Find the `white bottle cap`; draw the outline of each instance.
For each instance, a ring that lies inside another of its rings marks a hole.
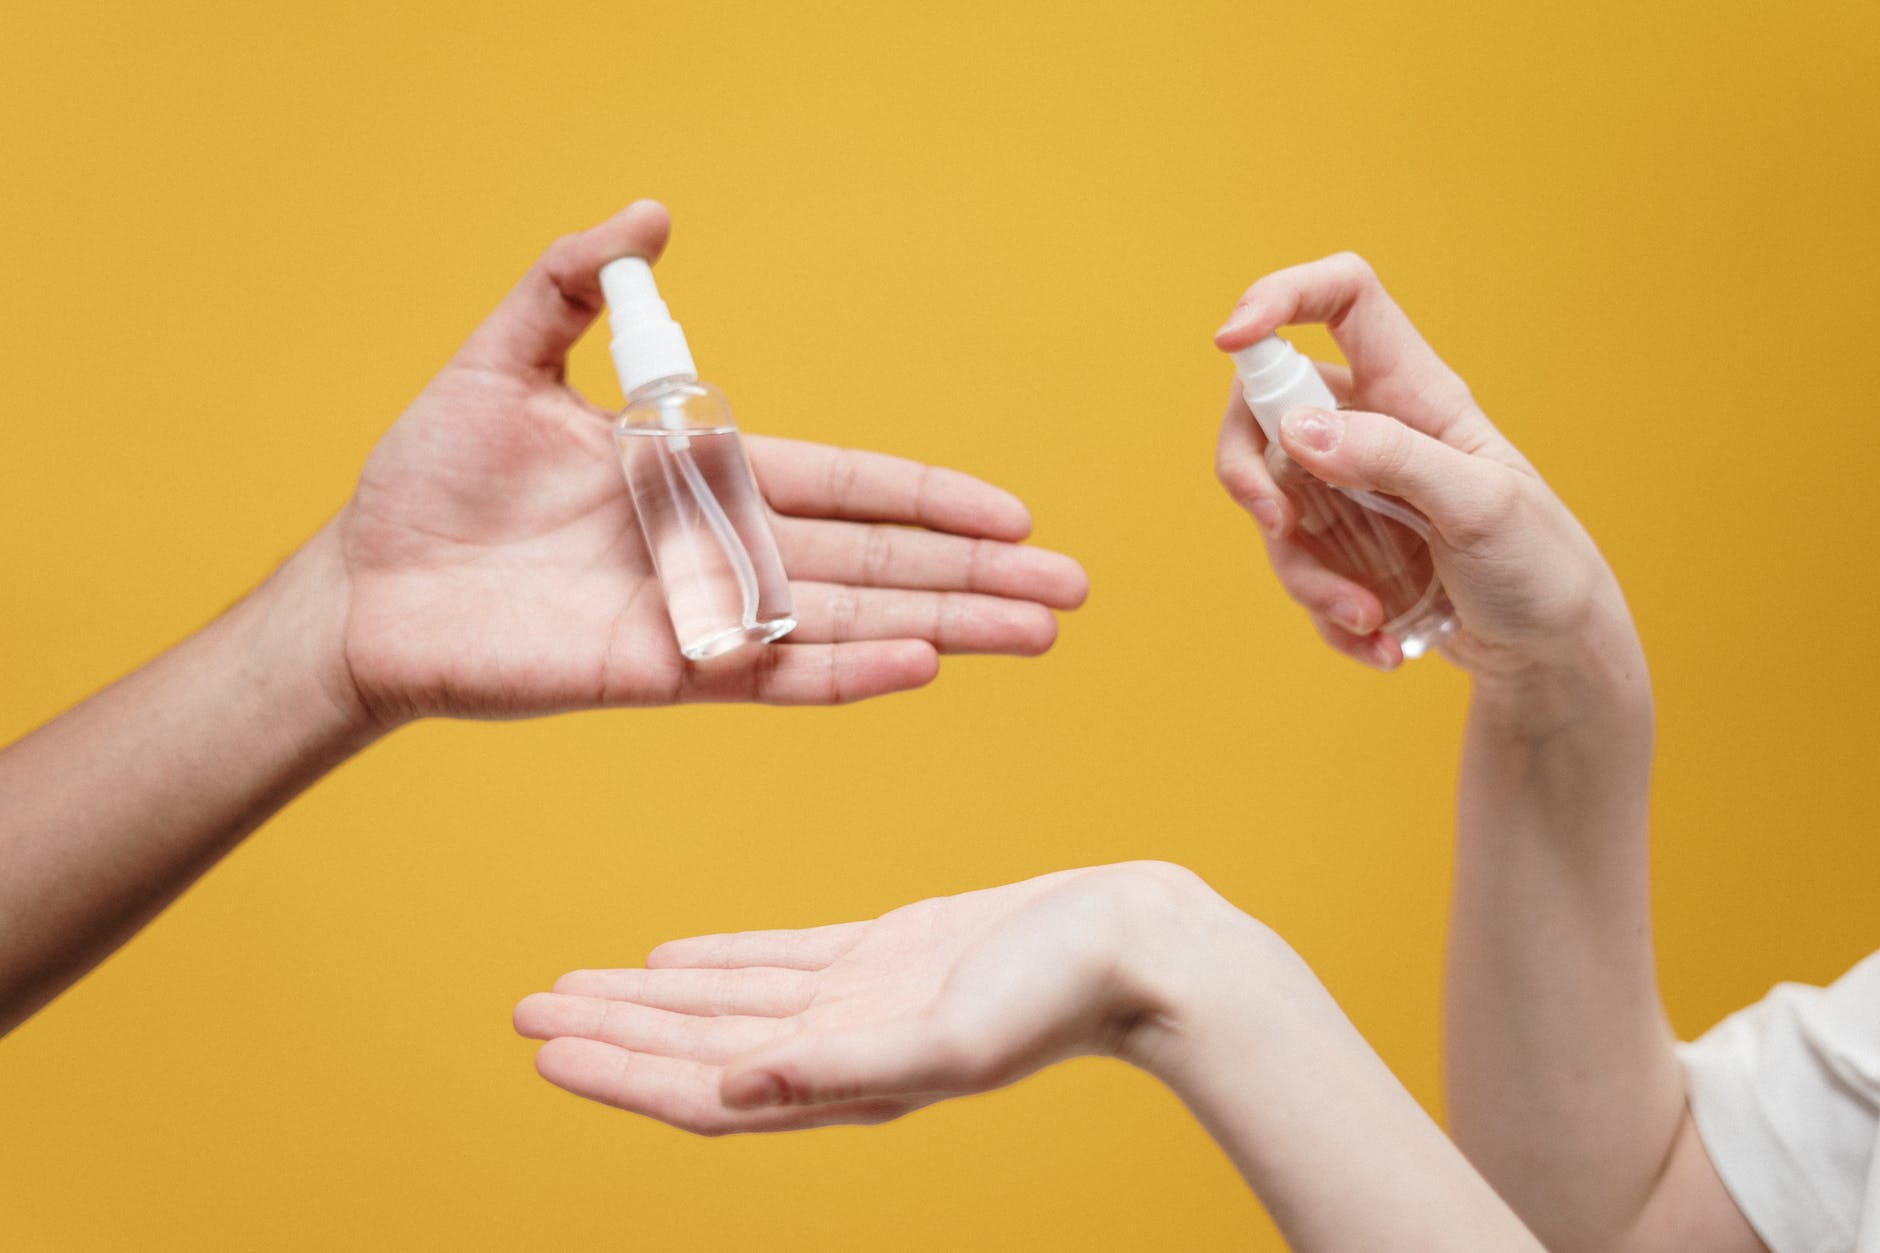
[[[1303,407],[1336,409],[1336,400],[1310,360],[1277,335],[1269,335],[1249,346],[1232,354],[1244,398],[1269,441],[1277,441],[1279,421],[1288,411]]]
[[[628,395],[651,381],[677,376],[696,379],[697,373],[680,325],[673,321],[657,290],[649,263],[637,257],[622,257],[603,266],[599,274],[613,332],[611,352],[622,390]]]

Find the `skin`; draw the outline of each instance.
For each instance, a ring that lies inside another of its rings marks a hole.
[[[1294,1249],[1310,1251],[1481,1249],[1539,1251],[1537,1243],[1376,1057],[1303,962],[1280,939],[1177,866],[1133,863],[1056,873],[1016,884],[913,904],[864,923],[684,939],[654,949],[643,969],[576,971],[516,1007],[516,1029],[543,1041],[536,1067],[546,1079],[579,1095],[708,1135],[886,1121],[936,1101],[996,1089],[1066,1057],[1102,1054],[1142,1068],[1169,1086],[1208,1129],[1260,1197]]]
[[[1457,863],[1446,969],[1444,1071],[1455,1140],[1551,1250],[1758,1250],[1763,1247],[1723,1187],[1694,1129],[1655,978],[1649,911],[1647,809],[1654,714],[1644,655],[1616,580],[1585,530],[1481,410],[1460,378],[1435,355],[1362,260],[1346,253],[1270,275],[1247,290],[1215,342],[1231,352],[1288,323],[1319,322],[1329,327],[1351,368],[1324,370],[1345,409],[1287,414],[1279,432],[1286,452],[1323,481],[1400,496],[1431,520],[1435,562],[1460,623],[1444,654],[1472,678],[1458,794]],[[1219,442],[1219,478],[1261,524],[1279,580],[1336,650],[1386,670],[1402,660],[1394,641],[1377,633],[1382,609],[1368,591],[1317,566],[1293,540],[1294,514],[1267,474],[1260,432],[1236,394],[1230,399]]]
[[[1346,254],[1271,274],[1247,291],[1216,340],[1231,352],[1286,324],[1326,323],[1350,367],[1320,367],[1344,408],[1286,414],[1279,434],[1286,454],[1324,482],[1399,496],[1431,520],[1433,557],[1459,619],[1442,652],[1472,676],[1458,803],[1458,869],[1447,967],[1445,1063],[1456,1140],[1480,1175],[1415,1106],[1284,942],[1176,868],[1149,864],[1076,871],[907,907],[865,924],[682,940],[653,951],[645,969],[577,972],[517,1006],[517,1030],[541,1040],[537,1070],[566,1090],[707,1135],[886,1120],[942,1098],[993,1089],[1069,1055],[1107,1054],[1143,1067],[1173,1088],[1222,1145],[1297,1249],[1759,1250],[1763,1247],[1724,1189],[1693,1127],[1653,972],[1646,868],[1652,705],[1643,654],[1617,583],[1589,536],[1412,327],[1362,259]],[[1299,517],[1271,478],[1262,435],[1235,389],[1220,429],[1218,477],[1259,523],[1280,581],[1336,650],[1386,671],[1403,661],[1374,593],[1320,565],[1295,537]]]
[[[415,718],[519,718],[577,709],[715,700],[830,705],[916,688],[933,679],[941,652],[1041,654],[1055,641],[1055,611],[1079,605],[1088,582],[1070,558],[1023,546],[1030,516],[1012,495],[958,472],[875,454],[778,439],[747,441],[791,583],[801,623],[786,642],[696,666],[680,656],[612,448],[611,416],[567,386],[564,357],[603,306],[596,272],[616,256],[658,257],[670,231],[664,207],[646,200],[551,246],[381,439],[342,509],[250,595],[185,641],[0,753],[0,1032],[12,1029],[118,946],[266,818],[339,762]]]

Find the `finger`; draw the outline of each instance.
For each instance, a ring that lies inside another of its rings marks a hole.
[[[1400,644],[1393,638],[1383,633],[1355,634],[1315,614],[1312,621],[1321,638],[1336,651],[1368,667],[1386,672],[1393,671],[1401,665],[1403,658]]]
[[[670,941],[656,947],[647,957],[648,968],[707,968],[776,967],[810,971],[823,969],[852,948],[870,924],[866,922],[852,922],[791,930],[770,930],[707,935]]]
[[[799,623],[791,638],[800,643],[827,643],[857,640],[922,639],[944,653],[970,653],[1033,656],[1046,652],[1056,640],[1057,622],[1051,610],[1034,602],[970,593],[861,588],[825,583],[795,583],[792,587]]]
[[[788,1034],[793,1019],[730,1015],[702,1016],[674,1012],[612,999],[539,993],[524,999],[516,1008],[513,1021],[519,1035],[542,1040],[564,1037],[591,1039],[636,1052],[721,1064],[773,1044]]]
[[[809,1106],[938,1096],[970,1089],[974,1064],[964,1051],[944,1037],[929,1019],[917,1018],[874,1028],[792,1040],[725,1067],[721,1087],[722,1102],[731,1109],[748,1110],[790,1106]]]
[[[571,1093],[701,1134],[789,1130],[844,1123],[879,1123],[916,1108],[917,1102],[885,1100],[844,1103],[823,1107],[737,1111],[726,1108],[719,1095],[720,1068],[706,1063],[631,1052],[602,1042],[576,1038],[554,1038],[536,1052],[535,1069],[545,1080]]]
[[[802,517],[902,523],[969,536],[1015,541],[1024,539],[1031,531],[1030,513],[1016,496],[970,475],[897,457],[792,440],[753,436],[747,438],[754,467],[767,502],[778,512]]]
[[[1216,445],[1216,477],[1231,498],[1252,516],[1266,537],[1275,538],[1289,534],[1297,522],[1297,512],[1291,501],[1278,488],[1264,459],[1266,440],[1236,384],[1231,390]]]
[[[1350,636],[1364,638],[1377,631],[1385,621],[1381,599],[1371,590],[1330,570],[1303,544],[1290,539],[1268,543],[1269,561],[1287,594],[1310,614]]]
[[[506,373],[561,375],[567,351],[591,323],[604,305],[597,271],[607,262],[629,255],[655,261],[665,246],[671,222],[665,207],[654,201],[640,199],[593,228],[556,239],[464,345],[458,359]]]
[[[554,994],[628,1001],[672,1012],[706,1016],[722,1015],[779,1017],[797,1014],[809,1006],[817,983],[813,972],[768,966],[732,969],[630,969],[574,971],[562,976],[554,985]]]
[[[751,702],[779,705],[837,705],[922,687],[938,674],[938,654],[932,645],[922,640],[902,639],[825,644],[781,642],[759,650],[743,649],[715,661],[687,665],[679,676],[674,701]]]
[[[1279,489],[1265,460],[1267,438],[1247,406],[1238,382],[1232,386],[1217,442],[1216,459],[1217,479],[1236,502],[1252,516],[1264,534],[1273,539],[1290,533],[1297,522],[1297,509],[1291,500]],[[1341,406],[1348,403],[1353,390],[1349,369],[1334,363],[1313,363]]]
[[[1323,323],[1328,327],[1356,377],[1378,381],[1379,393],[1367,399],[1430,431],[1437,431],[1473,411],[1473,403],[1462,380],[1443,362],[1388,293],[1368,263],[1354,253],[1345,252],[1269,274],[1249,287],[1214,340],[1223,351],[1238,351],[1280,327],[1300,323]]]
[[[1354,395],[1354,384],[1350,367],[1341,364],[1314,360],[1313,365],[1341,408],[1352,406]]]
[[[1032,601],[1060,609],[1076,608],[1088,593],[1088,578],[1077,561],[1056,552],[992,539],[972,538],[902,527],[778,517],[774,528],[786,568],[793,578],[857,586],[905,588],[934,591],[965,591]]]
[[[1441,537],[1453,547],[1466,548],[1483,537],[1506,532],[1506,512],[1514,502],[1519,475],[1507,465],[1451,447],[1386,415],[1356,410],[1334,411],[1303,409],[1287,414],[1280,425],[1285,451],[1313,475],[1335,485],[1376,491],[1400,497],[1425,515]]]

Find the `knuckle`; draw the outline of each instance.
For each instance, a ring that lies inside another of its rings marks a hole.
[[[931,520],[935,515],[934,503],[937,487],[935,482],[937,468],[931,465],[924,465],[919,472],[916,481],[913,503],[911,512],[914,519],[920,525],[932,525]]]
[[[1224,454],[1217,457],[1215,471],[1217,480],[1232,499],[1245,506],[1264,494],[1264,475],[1252,457]]]
[[[1412,467],[1416,449],[1414,438],[1409,430],[1392,419],[1365,423],[1369,428],[1359,445],[1360,458],[1364,465],[1375,477],[1392,482],[1399,481]]]
[[[1418,390],[1414,398],[1414,405],[1427,411],[1451,415],[1465,413],[1477,407],[1470,387],[1460,376],[1446,366],[1440,366],[1433,377]]]
[[[831,501],[839,510],[847,505],[853,498],[860,467],[858,459],[839,450],[830,459],[827,472],[827,490]]]
[[[996,573],[1000,546],[993,541],[973,540],[968,550],[967,563],[964,578],[964,587],[968,589],[983,589],[987,587]]]
[[[1126,900],[1146,901],[1158,907],[1177,905],[1198,891],[1208,891],[1207,884],[1197,873],[1178,863],[1159,859],[1146,859],[1118,864],[1113,881]]]
[[[832,637],[839,641],[853,638],[861,615],[860,594],[855,588],[839,586],[831,592],[828,610]]]
[[[1162,859],[1142,859],[1122,864],[1121,868],[1131,874],[1138,875],[1155,882],[1166,882],[1189,886],[1203,882],[1195,872],[1178,863]]]
[[[581,237],[580,233],[568,233],[556,237],[542,252],[539,263],[542,268],[552,275],[560,272],[568,266],[580,245]]]
[[[706,982],[705,998],[710,1012],[714,1014],[723,1014],[729,1012],[733,1005],[736,989],[732,970],[713,970]]]
[[[1367,259],[1354,250],[1341,250],[1328,257],[1327,261],[1338,273],[1342,277],[1356,284],[1364,286],[1376,286],[1379,282],[1377,273]]]
[[[931,599],[927,625],[927,639],[937,644],[955,639],[960,632],[964,615],[957,595],[943,592],[936,595]]]
[[[844,672],[837,649],[832,647],[825,650],[821,684],[821,702],[828,705],[843,705],[858,699],[860,694],[844,686]]]
[[[894,534],[886,528],[874,527],[867,532],[863,547],[861,569],[863,580],[872,585],[880,585],[885,581],[893,566],[894,554]]]

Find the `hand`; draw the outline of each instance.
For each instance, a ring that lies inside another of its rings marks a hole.
[[[1361,258],[1347,253],[1273,273],[1249,288],[1214,341],[1225,351],[1236,351],[1286,324],[1326,323],[1350,365],[1319,367],[1343,407],[1340,412],[1298,411],[1281,421],[1281,443],[1293,460],[1328,483],[1400,496],[1430,519],[1435,565],[1458,616],[1459,629],[1441,651],[1480,677],[1516,676],[1581,653],[1595,630],[1632,640],[1632,630],[1617,583],[1585,530],[1477,406],[1464,382],[1437,357]],[[1230,494],[1260,522],[1273,566],[1289,594],[1308,611],[1324,639],[1346,655],[1389,670],[1402,660],[1396,641],[1380,633],[1384,609],[1373,592],[1326,569],[1292,538],[1297,517],[1264,462],[1265,441],[1236,387],[1232,391],[1220,435],[1216,470]]]
[[[619,255],[658,257],[670,228],[664,208],[643,200],[595,228],[557,240],[382,439],[365,466],[356,493],[335,522],[348,598],[341,669],[369,716],[385,725],[428,714],[511,717],[585,707],[727,699],[806,704],[847,701],[919,686],[934,677],[938,651],[1038,654],[1056,638],[1052,612],[1080,604],[1088,584],[1068,557],[1019,546],[1030,517],[1017,498],[966,475],[884,456],[779,439],[747,440],[792,585],[800,624],[786,641],[728,663],[692,666],[679,654],[612,445],[612,416],[574,392],[565,379],[565,354],[602,308],[597,270]]]
[[[1138,970],[1145,916],[1174,917],[1177,898],[1188,917],[1212,916],[1195,894],[1207,896],[1218,914],[1252,924],[1185,871],[1153,862],[1059,872],[1012,885],[915,903],[866,923],[683,939],[654,949],[644,969],[580,971],[558,979],[554,992],[528,996],[515,1011],[518,1032],[547,1042],[536,1054],[542,1076],[578,1095],[705,1134],[886,1121],[937,1100],[1001,1087],[1055,1061],[1079,1054],[1126,1052],[1159,1002]]]
[[[943,1098],[988,1091],[1074,1054],[1113,1054],[1166,1082],[1229,1155],[1295,1249],[1323,1253],[1382,1248],[1539,1249],[1366,1044],[1308,968],[1280,939],[1177,866],[1146,862],[1056,873],[1009,886],[917,903],[863,924],[692,938],[656,948],[646,969],[574,972],[516,1007],[517,1031],[546,1041],[535,1056],[540,1074],[568,1091],[705,1135],[883,1121]]]

